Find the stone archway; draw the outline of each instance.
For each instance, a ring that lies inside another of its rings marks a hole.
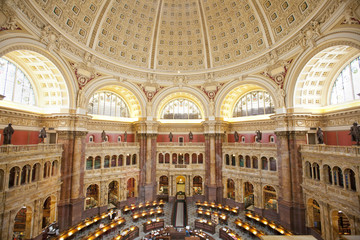
[[[23,206],[17,213],[14,220],[13,237],[15,239],[31,239],[32,235],[31,227],[32,223],[32,211],[30,207],[24,206]]]

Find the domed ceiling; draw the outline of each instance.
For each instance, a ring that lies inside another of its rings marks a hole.
[[[280,43],[288,34],[293,33],[305,24],[308,16],[317,13],[323,1],[307,0],[164,0],[36,0],[39,10],[46,16],[52,19],[53,26],[61,29],[77,40],[78,44],[88,47],[105,57],[110,58],[112,62],[134,68],[176,72],[183,71],[196,71],[216,68],[238,64]]]

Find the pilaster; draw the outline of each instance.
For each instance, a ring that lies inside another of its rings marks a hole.
[[[64,150],[62,155],[61,174],[61,182],[62,180],[60,199],[58,206],[59,222],[60,231],[81,221],[84,202],[83,189],[84,181],[85,147],[85,138],[88,131],[61,130],[63,131],[57,131],[58,135],[58,143],[63,144]]]

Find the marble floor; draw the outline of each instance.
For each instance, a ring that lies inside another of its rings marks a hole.
[[[214,239],[219,239],[219,229],[224,226],[229,227],[242,237],[243,240],[250,239],[259,239],[255,237],[248,233],[243,231],[236,226],[234,222],[236,218],[239,218],[246,221],[250,222],[249,220],[245,219],[244,211],[239,213],[239,214],[235,216],[231,214],[228,214],[228,224],[226,225],[221,223],[217,225],[215,234],[213,235]],[[126,219],[126,224],[121,227],[115,231],[101,238],[105,240],[112,239],[123,229],[128,228],[134,225],[139,227],[139,235],[138,240],[142,239],[146,235],[143,231],[143,223],[150,219],[148,218],[140,219],[134,222],[131,216],[131,212],[126,214],[122,214],[122,217]],[[188,219],[188,226],[194,230],[194,222],[198,217],[196,212],[197,206],[193,203],[187,203]],[[163,208],[166,215],[159,217],[164,219],[165,225],[171,225],[171,215],[174,203],[166,203]],[[98,223],[80,235],[75,237],[74,239],[81,239],[88,234],[93,231],[98,227],[100,223]],[[252,225],[269,235],[273,234],[270,229],[255,223],[251,222]],[[105,224],[111,221],[107,218],[101,222]]]

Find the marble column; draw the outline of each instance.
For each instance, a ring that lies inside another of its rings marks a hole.
[[[140,171],[139,180],[139,194],[138,199],[141,201],[145,201],[145,196],[146,174],[146,164],[147,150],[146,152],[147,145],[147,141],[145,132],[140,134],[138,134],[138,139],[140,144],[139,161],[139,167]]]
[[[215,143],[215,134],[205,134],[205,153],[206,175],[207,187],[206,196],[207,200],[211,202],[213,201],[217,201],[216,177],[216,164]]]
[[[155,199],[156,197],[156,139],[157,135],[155,134],[146,134],[146,161],[145,178],[146,182],[145,187],[145,201],[151,201]]]
[[[222,142],[224,138],[224,134],[217,134],[219,133],[215,134],[215,154],[216,160],[215,158],[216,163],[215,166],[216,172],[216,176],[215,174],[216,179],[217,193],[216,202],[223,202],[223,198],[224,186],[222,182],[222,167],[223,161],[222,156]]]
[[[58,206],[59,225],[60,231],[61,231],[81,221],[84,207],[84,194],[83,194],[85,159],[85,139],[87,132],[85,131],[58,131],[58,143],[63,145],[63,150],[61,168],[61,182],[62,180],[60,199]]]
[[[280,221],[282,225],[298,234],[302,234],[306,233],[305,218],[305,206],[303,200],[303,194],[301,186],[302,182],[302,159],[299,150],[301,144],[306,144],[306,131],[279,131],[275,133],[277,137],[277,158],[280,189],[279,198],[279,211]]]

